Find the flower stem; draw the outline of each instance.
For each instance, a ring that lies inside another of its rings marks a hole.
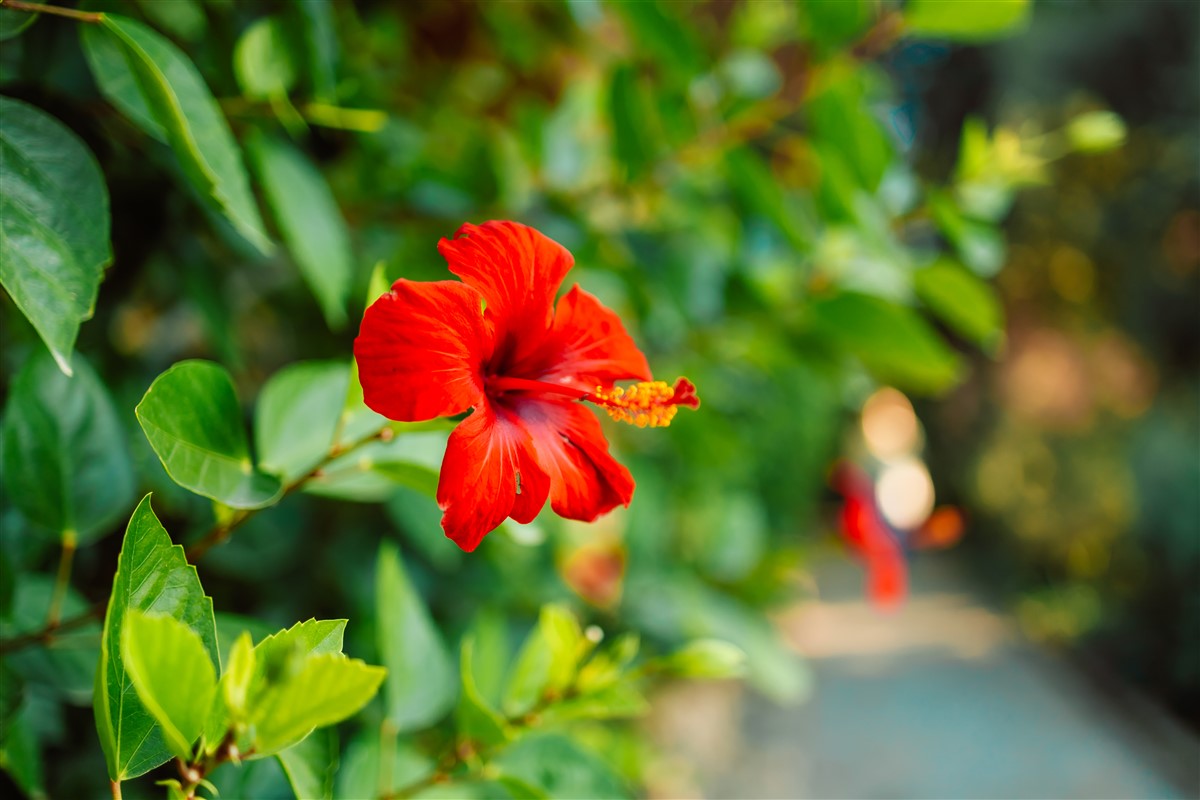
[[[101,23],[104,18],[103,13],[78,11],[79,10],[20,0],[0,0],[0,8],[8,9],[30,13],[41,13],[73,19],[82,22],[97,24]]]
[[[62,546],[59,565],[46,621],[46,628],[55,628],[59,627],[62,606],[69,584],[73,563],[73,559],[77,546],[75,530],[67,529],[62,533]]]

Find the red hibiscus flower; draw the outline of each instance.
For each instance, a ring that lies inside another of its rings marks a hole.
[[[554,305],[554,298],[574,259],[565,248],[532,228],[513,222],[490,222],[479,226],[467,224],[438,247],[459,281],[415,282],[402,279],[367,309],[354,348],[366,404],[378,413],[397,421],[422,421],[474,410],[450,435],[436,491],[446,535],[468,552],[508,517],[524,524],[533,520],[548,500],[558,515],[587,522],[631,500],[635,484],[628,470],[613,459],[597,418],[578,401],[594,402],[616,419],[643,426],[668,425],[680,405],[699,407],[693,384],[682,378],[673,386],[652,379],[646,360],[614,313],[576,285]],[[628,388],[615,387],[615,380],[639,380]]]

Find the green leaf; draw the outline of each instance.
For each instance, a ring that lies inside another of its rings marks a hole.
[[[940,38],[956,41],[981,42],[1003,37],[1027,25],[1031,7],[1029,0],[973,0],[969,3],[958,0],[909,0],[904,9],[905,27],[908,33],[918,36]]]
[[[302,71],[310,80],[315,98],[323,102],[335,102],[337,78],[336,71],[339,44],[331,0],[310,0],[304,3],[292,4],[291,9],[299,15],[301,37],[306,68]]]
[[[584,694],[553,704],[546,709],[542,716],[544,721],[549,724],[568,722],[587,719],[597,720],[640,717],[650,712],[650,704],[635,686],[627,682],[620,682],[590,693]]]
[[[435,771],[435,763],[408,741],[388,739],[395,745],[390,749],[388,761],[381,760],[381,750],[385,737],[381,736],[379,729],[366,727],[348,745],[343,763],[337,774],[337,797],[346,799],[374,797],[396,793],[400,789],[427,778]]]
[[[5,189],[0,194],[0,282],[31,323],[65,374],[70,374],[70,358],[81,322],[92,317],[105,266],[111,261],[109,197],[99,166],[82,141],[54,118],[21,101],[0,97],[0,181]]]
[[[254,746],[256,756],[273,754],[298,742],[314,729],[339,722],[352,716],[374,697],[386,674],[386,670],[340,654],[323,653],[306,657],[293,675],[285,677],[278,686],[270,688],[255,700],[253,714],[255,735]]]
[[[474,636],[469,633],[462,641],[460,664],[461,688],[456,714],[456,721],[459,737],[486,747],[508,742],[512,734],[504,718],[481,695],[475,683],[474,652]]]
[[[915,290],[919,298],[950,327],[993,352],[1003,342],[1003,310],[994,290],[991,286],[952,261],[944,259],[916,272],[913,277]]]
[[[250,633],[244,631],[235,642],[230,654],[229,660],[220,679],[221,698],[232,719],[241,720],[246,718],[249,694],[256,671],[257,661]]]
[[[961,370],[959,358],[942,340],[923,318],[911,309],[871,296],[855,293],[844,293],[814,301],[810,308],[815,327],[824,334],[843,345],[880,379],[913,391],[935,393],[947,389],[957,381]]]
[[[238,232],[264,255],[273,250],[256,206],[237,144],[217,103],[194,64],[175,45],[145,25],[121,16],[106,13],[100,25],[80,25],[84,52],[102,93],[147,134],[168,144],[174,152],[187,179],[200,196],[228,218]]]
[[[1121,146],[1126,139],[1127,128],[1123,119],[1118,115],[1110,111],[1099,110],[1084,113],[1072,119],[1065,128],[1067,140],[1075,151],[1086,153],[1099,153],[1108,151]]]
[[[385,690],[385,712],[388,720],[399,733],[426,728],[439,720],[453,708],[456,692],[454,667],[441,636],[424,603],[405,573],[398,549],[385,540],[380,546],[376,571],[377,648],[388,674]]]
[[[273,18],[262,18],[251,24],[243,33],[234,47],[233,58],[234,74],[243,93],[247,97],[263,99],[288,92],[296,83],[296,68],[287,41],[283,26]]]
[[[3,736],[0,742],[0,767],[31,800],[43,800],[48,797],[45,788],[45,778],[43,762],[38,741],[34,732],[35,710],[27,703],[2,731]]]
[[[280,476],[284,484],[290,484],[308,473],[328,456],[343,408],[349,376],[346,362],[310,361],[290,365],[272,375],[261,390],[255,409],[255,442],[261,468]]]
[[[36,21],[39,16],[38,14],[5,9],[0,9],[0,42],[16,37]]]
[[[281,653],[294,652],[302,656],[322,654],[341,654],[343,646],[344,632],[348,620],[322,620],[310,619],[267,637],[255,647],[259,659],[265,661],[276,657]]]
[[[154,514],[148,494],[137,507],[127,528],[108,605],[101,642],[101,655],[94,696],[94,707],[97,729],[104,751],[110,779],[120,781],[141,775],[169,759],[172,755],[162,732],[134,689],[120,647],[126,616],[130,610],[169,615],[198,636],[213,667],[218,666],[216,635],[211,599],[204,595],[194,567],[187,563],[182,547],[174,544]]]
[[[332,727],[321,731],[316,731],[297,744],[278,753],[277,757],[298,800],[329,800],[333,797],[334,779],[338,766],[338,751],[336,730]]]
[[[346,223],[324,176],[303,154],[281,140],[263,135],[257,135],[247,140],[248,153],[285,243],[309,286],[319,302],[330,328],[342,328],[346,321],[346,306],[353,279],[353,257]]]
[[[727,679],[744,676],[746,669],[746,655],[744,651],[731,643],[715,639],[698,639],[690,642],[681,649],[658,661],[654,666],[665,673],[676,677],[694,679]]]
[[[573,682],[585,639],[574,615],[561,606],[550,604],[542,607],[537,626],[530,632],[515,663],[504,693],[503,708],[510,717],[527,713],[544,697],[559,693]]]
[[[26,517],[64,538],[86,544],[105,532],[126,513],[134,498],[134,476],[125,436],[105,387],[82,357],[73,357],[74,378],[64,375],[49,356],[38,351],[30,356],[13,382],[3,422],[3,478],[7,494]]]
[[[178,758],[189,759],[193,744],[198,737],[211,704],[217,681],[215,669],[201,637],[185,624],[165,615],[148,615],[133,608],[126,614],[121,644],[125,667],[139,698],[161,727],[168,745]]]
[[[104,386],[81,356],[74,357],[75,376],[68,379],[45,353],[33,353],[13,382],[4,418],[4,486],[13,504],[27,517],[58,535],[84,544],[107,532],[117,518],[125,515],[133,500],[133,469],[124,434]]]
[[[224,368],[211,362],[192,360],[178,363],[156,378],[135,410],[144,433],[172,479],[185,488],[234,508],[252,509],[272,505],[283,495],[280,480],[255,468],[251,459],[239,405],[230,375]]]
[[[628,798],[632,796],[630,791],[603,761],[564,735],[532,735],[509,748],[495,763],[502,774],[517,778],[544,790],[549,797],[570,800],[576,798]]]
[[[633,67],[629,65],[620,65],[613,72],[610,87],[610,117],[612,121],[614,155],[617,161],[625,166],[628,178],[633,179],[644,173],[652,165],[657,154],[656,142],[653,137],[657,118],[656,110],[651,95]]]
[[[203,8],[198,0],[171,0],[167,3],[160,0],[138,0],[138,7],[148,20],[157,28],[188,42],[194,42],[203,37],[207,28],[207,21]]]
[[[86,706],[92,702],[94,680],[99,652],[99,622],[89,621],[78,628],[57,634],[50,640],[36,647],[29,647],[4,656],[4,660],[31,686],[43,686],[69,703]],[[0,623],[0,636],[6,637],[43,630],[56,590],[54,576],[24,571],[18,574],[11,619]],[[60,604],[60,618],[64,619],[87,613],[90,604],[71,587],[67,587]]]
[[[612,644],[596,654],[580,669],[575,685],[580,693],[587,694],[606,688],[617,682],[637,655],[640,648],[640,637],[635,633],[630,632],[617,637]]]

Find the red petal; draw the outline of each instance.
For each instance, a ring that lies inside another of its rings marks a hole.
[[[902,549],[893,541],[888,548],[879,547],[867,553],[867,592],[872,601],[878,608],[885,609],[895,608],[904,601],[907,594],[907,568]]]
[[[443,512],[442,526],[446,534],[466,552],[472,552],[484,537],[510,516],[521,524],[532,521],[544,506],[550,486],[549,478],[538,464],[530,435],[511,411],[485,403],[479,407],[451,433],[442,465],[436,499]]]
[[[491,354],[492,344],[484,325],[479,292],[457,281],[413,282],[402,279],[367,309],[353,347],[367,406],[394,421],[421,421],[460,413],[483,402],[482,364]]]
[[[489,221],[480,226],[465,223],[452,238],[439,241],[439,251],[447,260],[450,270],[480,292],[486,300],[486,317],[495,332],[496,351],[506,357],[539,344],[550,324],[554,298],[567,272],[573,266],[573,257],[564,247],[530,227],[515,222]]]
[[[515,405],[515,410],[532,436],[539,463],[549,476],[551,505],[555,513],[566,518],[590,522],[618,505],[629,506],[635,485],[629,471],[611,456],[599,422],[589,408],[575,403],[525,398]]]
[[[626,330],[616,313],[602,305],[599,300],[576,285],[559,301],[550,331],[536,351],[510,368],[512,375],[526,375],[547,382],[568,384],[589,391],[599,384],[610,387],[614,381],[628,379],[651,380],[651,373],[646,359]]]

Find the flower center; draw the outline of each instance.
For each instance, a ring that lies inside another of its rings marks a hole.
[[[555,394],[592,403],[604,409],[615,420],[643,427],[665,427],[669,425],[681,405],[696,409],[700,403],[693,384],[686,378],[679,378],[673,386],[662,381],[640,382],[627,387],[614,387],[608,390],[599,385],[591,392],[564,385],[528,379],[498,376],[489,376],[486,381],[487,392],[493,395],[512,392]]]

